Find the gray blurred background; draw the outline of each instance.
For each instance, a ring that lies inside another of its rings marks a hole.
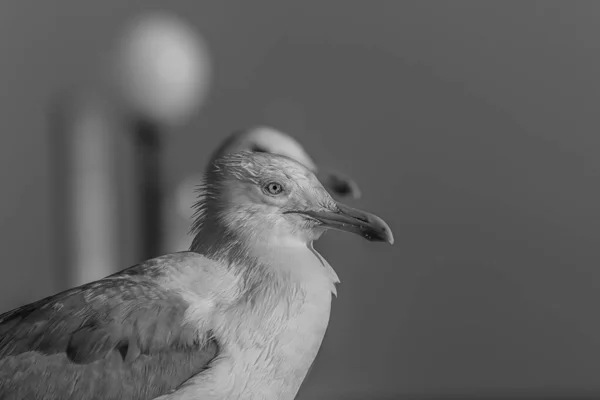
[[[600,1],[461,1],[339,0],[169,1],[76,0],[58,1],[13,0],[0,3],[0,233],[0,313],[68,287],[61,254],[67,244],[61,229],[61,170],[55,167],[61,145],[49,117],[60,93],[73,86],[94,86],[97,72],[125,23],[143,11],[161,7],[180,16],[202,35],[209,50],[211,71],[207,97],[193,117],[164,133],[163,177],[166,190],[166,221],[180,185],[203,169],[212,151],[231,130],[259,124],[269,125],[295,136],[320,164],[330,166],[358,180],[364,198],[350,203],[382,216],[395,231],[395,246],[374,245],[351,235],[329,233],[318,246],[342,279],[323,346],[299,399],[454,398],[537,398],[590,396],[600,398],[600,318],[596,310],[600,300],[600,112]],[[123,206],[118,219],[124,226],[118,243],[118,265],[122,268],[140,261],[130,250],[136,239]]]

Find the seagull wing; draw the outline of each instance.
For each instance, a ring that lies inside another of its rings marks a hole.
[[[162,285],[160,280],[161,266],[155,259],[104,279],[63,292],[0,315],[0,398],[5,399],[130,399],[150,399],[173,391],[189,378],[205,370],[218,353],[218,346],[208,329],[201,330],[197,322],[191,325],[184,316],[190,305],[179,293]]]

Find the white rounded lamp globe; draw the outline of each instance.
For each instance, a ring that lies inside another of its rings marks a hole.
[[[163,124],[177,125],[184,122],[189,116],[200,108],[208,92],[210,77],[210,56],[203,38],[189,26],[176,16],[163,12],[154,12],[137,18],[126,30],[119,45],[115,62],[119,90],[127,105],[142,116]]]

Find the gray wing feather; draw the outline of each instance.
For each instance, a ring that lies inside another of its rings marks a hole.
[[[218,353],[218,345],[207,331],[203,337],[199,337],[196,327],[186,324],[184,314],[188,305],[178,294],[163,288],[145,274],[143,264],[107,278],[60,293],[0,315],[0,398],[5,399],[133,399],[150,399],[174,390],[183,382],[207,368],[210,362]]]

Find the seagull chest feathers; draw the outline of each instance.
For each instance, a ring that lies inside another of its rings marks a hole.
[[[311,171],[286,157],[262,153],[241,152],[216,159],[207,175],[197,207],[191,251],[165,255],[124,270],[101,280],[66,291],[0,315],[0,399],[98,399],[293,400],[319,349],[328,324],[332,297],[338,278],[327,262],[313,249],[312,244],[328,228],[357,234],[369,240],[394,242],[389,226],[375,215],[351,208],[333,200]]]

